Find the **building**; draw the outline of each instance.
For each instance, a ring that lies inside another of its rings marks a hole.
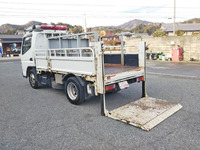
[[[125,41],[129,39],[138,38],[146,38],[151,37],[146,33],[136,33],[138,34],[134,33],[127,32],[117,33],[115,34],[111,32],[107,32],[106,31],[105,36],[102,37],[102,41],[103,40],[105,45],[114,45],[112,46],[116,45],[120,45],[121,43],[121,35],[123,35],[123,41]]]
[[[4,56],[2,57],[8,57],[19,56],[21,50],[21,46],[22,40],[23,35],[0,35],[0,54]]]
[[[146,33],[136,33],[132,35],[132,38],[149,38],[150,36]]]
[[[120,40],[121,40],[120,36],[123,34],[123,40],[125,40],[135,38],[146,38],[151,37],[146,33],[135,33],[125,32],[121,32],[123,33],[118,33],[115,35],[118,35]]]
[[[24,35],[25,34],[24,30],[17,30],[16,35]]]
[[[200,33],[200,25],[199,23],[197,24],[176,24],[175,27],[175,31],[178,30],[182,30],[186,33],[183,35],[192,35],[196,33]],[[169,37],[170,36],[173,36],[173,24],[163,24],[161,28],[161,29],[167,33]]]
[[[119,40],[119,36],[114,34],[115,33],[110,32],[106,32],[105,34],[106,35],[102,37],[102,41],[103,40],[105,45],[114,45],[112,46],[117,45],[121,44],[121,40]]]

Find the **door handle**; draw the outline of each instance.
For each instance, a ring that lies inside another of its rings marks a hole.
[[[33,61],[33,59],[31,58],[28,60]]]

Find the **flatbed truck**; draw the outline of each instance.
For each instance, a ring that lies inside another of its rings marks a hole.
[[[120,53],[112,53],[112,48],[104,45],[97,32],[93,32],[74,34],[68,34],[66,31],[66,27],[62,26],[48,25],[39,25],[29,28],[28,33],[23,37],[21,55],[22,72],[24,77],[28,78],[32,88],[36,89],[45,85],[51,86],[52,88],[59,89],[64,89],[66,96],[70,103],[77,105],[94,96],[99,96],[101,104],[101,115],[128,123],[148,131],[162,121],[183,107],[179,104],[154,98],[148,97],[146,93],[146,43],[143,41],[139,42],[138,49],[138,53],[124,53],[125,46],[123,40],[123,34],[121,37],[121,46],[117,47],[121,49]],[[106,93],[116,92],[120,90],[128,88],[130,84],[134,83],[139,81],[142,85],[142,98],[136,101],[111,111],[107,110],[106,105]]]

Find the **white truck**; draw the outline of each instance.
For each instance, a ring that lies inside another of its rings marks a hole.
[[[44,85],[50,86],[56,89],[64,89],[67,99],[73,104],[80,104],[91,97],[99,95],[101,103],[101,115],[125,122],[132,125],[139,127],[145,130],[149,130],[165,119],[170,116],[181,108],[181,105],[163,100],[148,97],[146,93],[146,63],[145,42],[139,42],[138,53],[124,53],[123,36],[121,36],[122,43],[120,47],[121,51],[120,53],[107,53],[111,51],[111,47],[105,47],[97,32],[92,32],[76,34],[68,34],[66,31],[66,27],[62,26],[46,25],[37,25],[28,29],[29,33],[24,36],[23,38],[21,54],[21,60],[23,76],[27,78],[28,76],[31,87],[35,89]],[[105,92],[116,92],[122,89],[128,88],[130,83],[141,82],[142,84],[142,98],[136,101],[111,111],[106,110]]]

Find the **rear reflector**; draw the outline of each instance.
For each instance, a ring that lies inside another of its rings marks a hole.
[[[115,87],[114,83],[113,85],[106,86],[105,89],[107,91],[115,88]]]
[[[110,75],[112,76],[108,76],[107,79],[110,80],[111,78],[117,76],[115,75]]]

